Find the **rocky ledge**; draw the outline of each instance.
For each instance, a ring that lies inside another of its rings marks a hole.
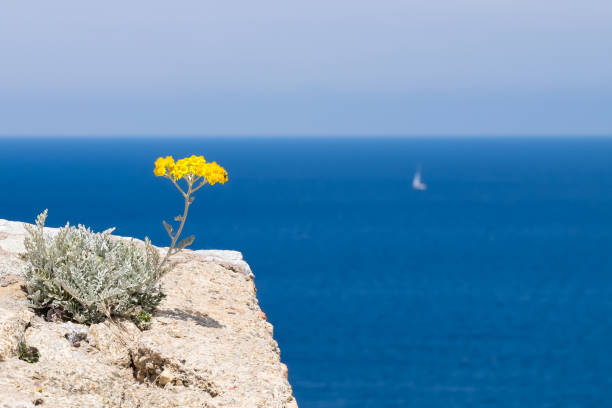
[[[150,330],[141,331],[129,321],[108,322],[88,326],[67,322],[50,322],[29,309],[19,273],[24,265],[18,254],[24,252],[23,241],[25,233],[22,223],[0,220],[0,408],[41,407],[45,408],[94,407],[228,407],[297,408],[287,376],[287,367],[280,361],[280,351],[273,337],[273,327],[259,307],[252,272],[238,251],[186,251],[176,256],[177,266],[163,281],[167,295],[154,315]],[[17,347],[21,341],[40,350],[40,359],[36,364],[18,359]]]

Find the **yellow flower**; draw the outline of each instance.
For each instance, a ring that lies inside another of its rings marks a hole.
[[[191,167],[194,174],[201,177],[202,176],[204,176],[205,163],[201,163],[203,164],[197,164]]]
[[[192,155],[190,158],[184,159],[189,169],[189,173],[190,173],[196,176],[202,176],[202,168],[203,166],[206,162],[203,156],[198,156]]]
[[[228,178],[226,170],[215,162],[207,163],[204,172],[204,176],[207,180],[209,184],[213,185],[217,183],[221,183],[222,184],[226,182]]]
[[[173,167],[173,169],[171,173],[175,180],[178,180],[189,173],[189,170],[188,159],[180,159]]]
[[[163,176],[172,171],[174,164],[174,160],[172,156],[166,156],[165,158],[159,157],[155,162],[154,174],[157,176]]]
[[[203,156],[197,156],[193,155],[189,157],[181,159],[175,162],[172,156],[160,157],[155,161],[154,175],[159,176],[164,176],[169,175],[175,180],[179,180],[185,177],[189,183],[193,183],[196,179],[200,177],[204,178],[203,182],[213,185],[217,183],[223,184],[227,181],[228,177],[226,170],[215,162],[207,163]]]

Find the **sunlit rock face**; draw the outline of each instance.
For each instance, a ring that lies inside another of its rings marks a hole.
[[[131,321],[115,320],[89,326],[52,319],[29,308],[20,275],[24,263],[18,255],[24,251],[23,242],[25,231],[21,223],[0,220],[0,407],[54,407],[238,407],[297,408],[287,376],[287,367],[280,361],[280,350],[272,335],[273,329],[258,304],[251,270],[238,251],[186,251],[176,256],[177,267],[163,279],[166,296],[153,316],[150,329],[141,331]],[[38,349],[41,357],[35,364],[20,360],[18,348],[21,342]]]

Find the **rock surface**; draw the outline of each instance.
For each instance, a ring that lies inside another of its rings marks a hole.
[[[0,220],[0,408],[41,407],[45,408],[98,407],[192,407],[297,408],[287,376],[287,367],[280,361],[280,351],[272,335],[272,325],[265,320],[265,315],[258,306],[252,272],[240,253],[233,251],[186,251],[176,256],[177,266],[163,281],[167,296],[154,313],[150,330],[141,331],[130,321],[103,322],[89,327],[69,322],[49,322],[29,310],[20,275],[24,263],[18,255],[24,251],[23,242],[25,231],[21,223]],[[40,362],[31,364],[17,358],[17,346],[21,341],[40,350]]]

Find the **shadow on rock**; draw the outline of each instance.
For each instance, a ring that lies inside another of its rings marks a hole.
[[[197,311],[186,311],[176,308],[173,310],[158,310],[154,315],[177,319],[185,321],[190,320],[201,326],[212,328],[221,328],[224,326],[216,320],[205,314],[203,314]]]

